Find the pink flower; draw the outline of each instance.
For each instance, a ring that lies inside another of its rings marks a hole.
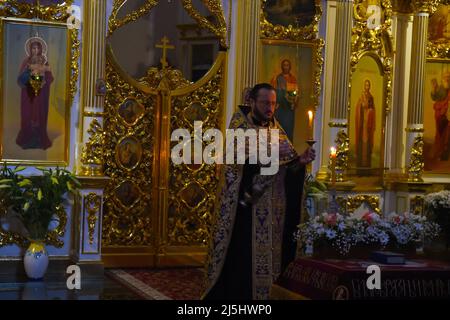
[[[325,223],[331,226],[332,226],[336,225],[337,219],[337,215],[335,214],[330,214],[325,217]]]
[[[362,216],[362,220],[366,221],[369,225],[370,224],[373,222],[373,217],[371,212],[367,212]]]
[[[395,223],[400,224],[402,219],[401,218],[400,216],[395,216],[394,219],[393,219]]]

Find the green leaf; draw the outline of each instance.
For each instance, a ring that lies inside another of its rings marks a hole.
[[[24,211],[27,211],[30,207],[30,203],[28,202],[26,202],[23,207]]]
[[[13,180],[11,179],[2,179],[1,181],[0,179],[0,184],[5,184],[6,183],[13,182]]]
[[[19,187],[23,187],[28,185],[32,185],[32,181],[28,179],[23,179],[25,180],[20,181],[18,184]]]
[[[322,191],[317,188],[313,186],[311,186],[309,191],[311,192],[309,193],[322,193]]]
[[[81,183],[77,180],[79,179],[76,179],[73,175],[69,174],[68,176],[70,180],[71,179],[77,187],[81,187]]]
[[[11,186],[9,185],[3,184],[5,185],[0,185],[0,189],[4,189],[11,188]]]
[[[42,190],[40,189],[39,188],[37,197],[39,201],[42,200],[43,195],[42,194]]]
[[[55,184],[59,184],[58,179],[57,178],[52,176],[51,179],[52,183]]]
[[[328,189],[326,185],[322,182],[321,181],[317,181],[318,185],[319,185],[320,189],[324,191]]]
[[[25,170],[27,168],[24,166],[20,166],[16,167],[13,171],[15,173],[20,172]]]

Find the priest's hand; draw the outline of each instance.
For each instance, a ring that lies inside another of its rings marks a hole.
[[[299,156],[299,161],[301,165],[306,165],[313,161],[314,160],[316,156],[316,150],[310,147],[307,149],[306,149],[304,153]]]

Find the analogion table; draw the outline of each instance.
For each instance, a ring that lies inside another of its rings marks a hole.
[[[406,265],[385,265],[368,260],[334,260],[330,259],[320,260],[309,258],[299,258],[290,264],[278,281],[274,284],[271,295],[273,299],[331,299],[335,300],[412,299],[450,299],[450,263],[425,260],[407,260]],[[373,272],[367,273],[368,265],[376,265],[380,267],[381,284],[380,289],[369,289],[366,282]]]

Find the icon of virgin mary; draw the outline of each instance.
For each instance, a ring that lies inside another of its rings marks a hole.
[[[45,150],[49,148],[52,144],[48,136],[47,129],[50,90],[50,86],[54,79],[49,65],[47,56],[48,46],[44,39],[38,36],[28,38],[25,44],[25,50],[26,56],[21,65],[18,79],[18,83],[21,89],[21,97],[20,101],[21,115],[21,123],[20,130],[16,139],[16,144],[25,149],[40,149]]]

